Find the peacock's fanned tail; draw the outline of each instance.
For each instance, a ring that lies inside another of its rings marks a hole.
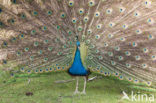
[[[156,79],[156,6],[156,1],[152,0],[3,0],[0,4],[0,25],[1,37],[0,41],[1,45],[0,54],[2,63],[4,64],[5,70],[9,70],[13,71],[18,67],[21,71],[25,71],[29,73],[34,72],[65,70],[72,64],[74,51],[75,51],[76,40],[76,36],[78,36],[81,43],[85,43],[87,50],[87,55],[85,60],[83,64],[93,72],[97,72],[104,75],[108,75],[112,74],[119,77],[121,80],[125,78],[136,83],[140,81],[145,82],[150,85],[152,81],[155,85]],[[81,52],[82,56],[84,54]]]

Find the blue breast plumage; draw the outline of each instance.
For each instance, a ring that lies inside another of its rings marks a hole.
[[[80,50],[79,49],[80,43],[78,40],[77,45],[77,46],[75,54],[74,61],[72,65],[69,69],[69,71],[68,69],[69,74],[77,76],[77,75],[80,76],[85,76],[89,74],[89,72],[83,65],[81,59]]]

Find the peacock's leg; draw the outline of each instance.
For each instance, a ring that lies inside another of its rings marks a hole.
[[[85,92],[87,80],[85,76],[84,78],[84,88],[82,92],[80,93],[82,94],[86,94],[86,92]]]
[[[78,87],[79,77],[76,77],[76,88],[74,94],[77,94],[81,92],[78,91]]]
[[[28,84],[30,84],[31,80],[32,79],[28,78]]]

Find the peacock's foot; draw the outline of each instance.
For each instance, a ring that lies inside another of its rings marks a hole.
[[[79,91],[75,91],[74,94],[75,95],[81,93]]]
[[[81,94],[86,95],[86,92],[84,91],[82,91]]]

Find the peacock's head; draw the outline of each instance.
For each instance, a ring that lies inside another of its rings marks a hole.
[[[80,42],[78,41],[77,40],[76,44],[79,48],[80,45]]]

